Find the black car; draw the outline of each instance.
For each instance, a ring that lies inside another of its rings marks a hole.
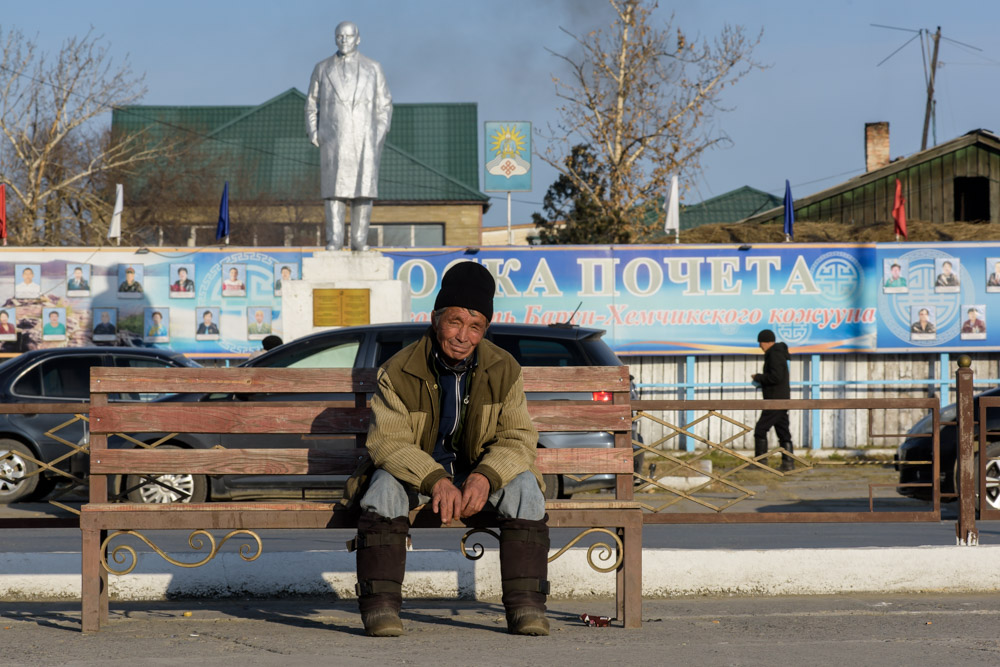
[[[273,349],[245,363],[246,367],[331,368],[375,368],[422,335],[429,327],[425,322],[348,327],[310,335]],[[304,498],[337,495],[346,478],[331,476],[221,476],[206,478],[189,476],[161,476],[162,484],[142,484],[142,480],[128,478],[117,492],[135,502],[166,502],[235,499],[265,495]],[[486,337],[512,354],[522,366],[621,366],[621,362],[602,338],[604,331],[572,326],[548,326],[496,323],[489,327]],[[296,435],[285,436],[180,434],[174,437],[169,445],[192,448],[232,447],[298,447],[339,449],[354,446],[354,441],[334,436]],[[565,497],[577,492],[614,487],[612,475],[596,475],[579,479],[554,476],[546,478],[546,494],[551,497]],[[603,432],[590,433],[545,433],[540,436],[539,447],[614,447],[613,435]],[[226,401],[247,399],[244,394],[189,394],[165,397],[161,400]],[[300,394],[296,395],[269,394],[266,400],[348,400],[349,396]],[[565,400],[610,400],[610,395],[565,393]],[[176,493],[177,488],[193,489],[191,496]],[[158,436],[151,434],[142,439],[151,441]],[[641,466],[641,453],[635,465]]]
[[[199,365],[180,354],[167,350],[143,348],[82,347],[45,349],[27,352],[0,364],[0,399],[4,404],[23,403],[54,403],[63,404],[86,403],[89,399],[89,383],[90,367],[97,366],[143,367],[178,367]],[[30,459],[39,460],[80,477],[85,471],[85,457],[75,452],[67,443],[75,444],[85,440],[84,422],[73,418],[72,414],[0,414],[0,503],[5,504],[23,500],[38,499],[48,494],[57,483],[70,478],[46,470],[36,475],[39,466]],[[115,396],[112,400],[149,401],[160,395]],[[50,431],[66,444],[47,435]]]
[[[899,484],[928,483],[932,482],[932,467],[930,463],[904,464],[908,461],[918,462],[922,461],[931,462],[933,455],[933,443],[929,435],[932,431],[932,417],[929,413],[909,430],[907,437],[896,452],[896,468],[899,472]],[[957,415],[957,404],[950,404],[940,411],[940,485],[942,494],[957,493],[957,430],[954,423]],[[993,436],[995,440],[987,443],[986,484],[986,501],[991,509],[1000,509],[1000,438]],[[896,489],[901,495],[922,499],[930,499],[931,487],[900,486]],[[987,433],[1000,432],[1000,409],[987,408]],[[974,400],[974,414],[979,415],[979,398],[983,396],[1000,396],[1000,387],[975,395]],[[978,470],[978,427],[976,431],[977,440],[974,469]],[[976,476],[978,487],[978,472]]]

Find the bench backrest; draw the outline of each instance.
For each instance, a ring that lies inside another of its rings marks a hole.
[[[107,500],[107,484],[100,481],[104,476],[131,473],[158,474],[350,474],[367,455],[363,445],[370,418],[367,400],[375,388],[375,369],[154,368],[125,368],[95,367],[91,369],[90,443],[91,453],[91,503]],[[608,431],[615,435],[615,448],[540,449],[537,464],[542,473],[617,474],[618,499],[631,499],[633,462],[631,442],[631,411],[628,367],[524,367],[525,391],[529,393],[603,392],[609,401],[528,400],[528,409],[539,432],[575,432]],[[138,433],[329,434],[355,436],[356,448],[333,452],[307,449],[219,449],[185,450],[151,448],[107,449],[109,435]],[[218,393],[243,395],[247,400],[137,403],[109,401],[109,395],[133,393]],[[353,397],[350,401],[253,401],[255,393],[301,394],[306,393],[344,394]]]

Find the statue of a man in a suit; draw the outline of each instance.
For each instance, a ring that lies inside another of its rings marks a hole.
[[[327,250],[340,250],[343,246],[347,201],[351,202],[351,250],[365,250],[373,200],[377,195],[379,163],[383,146],[391,121],[391,96],[380,65],[356,51],[361,39],[355,23],[345,21],[336,26],[335,36],[339,52],[315,65],[310,81],[305,111],[308,136],[313,144],[320,148],[321,180],[321,195],[325,200]]]

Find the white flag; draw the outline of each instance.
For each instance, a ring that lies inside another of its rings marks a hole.
[[[108,239],[118,238],[120,243],[121,233],[121,217],[123,210],[123,188],[122,184],[116,184],[116,199],[110,226],[108,233]]]
[[[671,184],[669,196],[665,202],[665,209],[666,213],[664,229],[666,233],[678,233],[679,229],[679,198],[678,177],[675,175],[671,177]]]

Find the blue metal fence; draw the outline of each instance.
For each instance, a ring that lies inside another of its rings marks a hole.
[[[950,357],[949,353],[941,353],[940,358],[938,377],[923,379],[891,380],[822,380],[820,371],[821,355],[815,354],[810,356],[808,375],[810,379],[791,382],[792,387],[807,388],[810,399],[820,399],[822,389],[851,386],[890,387],[908,386],[936,388],[942,408],[950,403],[951,386],[955,383],[954,375],[949,375]],[[726,382],[704,383],[691,381],[696,377],[696,355],[687,355],[685,361],[685,382],[663,383],[635,383],[634,388],[638,390],[649,389],[684,390],[685,400],[695,400],[697,390],[712,389],[753,389],[752,382]],[[812,449],[821,448],[821,411],[811,409],[806,416],[810,426],[810,439]],[[1000,378],[980,378],[976,377],[975,386],[1000,386]],[[689,438],[684,437],[684,447],[688,452],[694,449],[695,443]],[[695,419],[694,411],[685,411],[684,418],[685,425]]]

